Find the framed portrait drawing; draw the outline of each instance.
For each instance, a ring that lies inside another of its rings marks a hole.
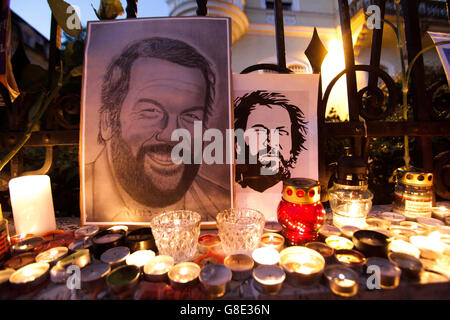
[[[211,128],[224,135],[232,126],[232,116],[230,46],[230,22],[228,18],[192,17],[176,18],[155,18],[92,22],[88,24],[85,60],[84,65],[80,153],[81,199],[82,223],[104,225],[120,224],[131,225],[149,225],[153,216],[164,211],[184,209],[201,213],[203,223],[214,221],[217,213],[233,206],[233,163],[224,159],[214,162],[204,161],[203,152],[212,141],[205,133]],[[229,155],[224,144],[214,150],[218,154]]]
[[[441,45],[436,48],[437,51],[440,57],[444,70],[445,71],[448,83],[450,86],[450,44],[444,44],[446,45]],[[432,39],[435,44],[446,41],[450,41],[450,33],[446,33],[428,32],[428,33]]]
[[[311,74],[245,74],[243,75],[233,75],[234,105],[234,122],[235,132],[240,129],[245,132],[244,138],[236,142],[235,188],[236,192],[236,206],[260,210],[268,221],[277,221],[276,211],[281,198],[283,180],[290,178],[300,177],[318,180],[318,164],[317,109],[318,86],[319,76]]]

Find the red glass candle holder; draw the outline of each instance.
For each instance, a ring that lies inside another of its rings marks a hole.
[[[283,188],[282,199],[278,205],[277,214],[278,220],[282,228],[282,233],[285,237],[290,245],[300,245],[310,241],[314,241],[318,239],[318,232],[320,228],[324,223],[325,219],[325,211],[320,201],[320,186],[318,181],[302,178],[293,178],[283,181]]]

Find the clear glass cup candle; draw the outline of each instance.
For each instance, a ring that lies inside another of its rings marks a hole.
[[[193,260],[197,252],[198,239],[200,232],[200,227],[201,217],[199,213],[187,210],[176,210],[162,213],[153,218],[151,224],[152,230],[159,253],[159,254],[172,256],[176,263]]]
[[[359,277],[357,273],[351,269],[347,267],[338,265],[332,265],[325,269],[324,273],[329,282],[330,288],[334,294],[345,297],[351,297],[356,295],[358,291],[358,285]]]
[[[235,208],[222,211],[216,217],[219,235],[222,243],[222,247],[226,255],[238,254],[239,253],[251,255],[252,251],[259,246],[265,223],[265,219],[263,214],[257,210],[241,208]]]

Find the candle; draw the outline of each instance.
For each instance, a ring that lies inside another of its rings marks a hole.
[[[17,254],[34,251],[36,247],[44,241],[43,238],[39,237],[30,237],[32,238],[27,238],[23,240],[16,243],[11,247],[13,254]]]
[[[361,253],[360,252],[355,250],[344,249],[342,250],[336,250],[334,255],[337,262],[358,272],[362,271],[362,268],[365,264],[367,260],[365,256]]]
[[[117,225],[119,226],[114,226],[107,229],[107,230],[115,232],[121,232],[125,234],[128,232],[128,227],[123,225]]]
[[[182,288],[186,287],[195,283],[199,275],[201,270],[199,266],[195,263],[191,262],[183,262],[176,265],[169,271],[168,275],[170,282],[173,287],[178,287]]]
[[[310,285],[319,280],[322,275],[325,264],[325,260],[321,254],[314,250],[304,247],[293,246],[285,249],[280,254],[280,261],[283,268],[287,275],[288,282],[294,285],[300,284],[301,285]]]
[[[324,224],[319,230],[319,234],[321,239],[323,240],[332,235],[339,236],[341,235],[341,231],[338,227],[327,224]]]
[[[47,279],[50,266],[47,262],[38,262],[37,263],[33,263],[21,268],[15,272],[11,275],[9,280],[12,285],[19,288],[32,287],[37,286],[41,284]]]
[[[76,265],[81,268],[82,268],[89,264],[90,262],[90,253],[88,249],[81,249],[70,255],[58,261],[56,265],[59,265],[63,267],[66,267],[70,265]]]
[[[154,282],[165,281],[168,279],[168,273],[174,265],[174,259],[170,256],[165,255],[161,255],[155,257],[144,265],[144,275],[146,280]]]
[[[412,256],[408,254],[397,252],[392,252],[388,254],[388,260],[397,265],[402,271],[402,275],[403,275],[409,278],[418,279],[423,268],[421,261],[416,257]]]
[[[83,238],[79,239],[78,239],[74,241],[70,244],[68,248],[71,252],[72,253],[78,250],[83,249],[89,249],[89,251],[92,247],[92,239],[88,237]]]
[[[11,204],[13,213],[15,229],[18,234],[30,234],[41,235],[45,233],[56,229],[56,223],[49,177],[45,175],[40,175],[36,176],[26,176],[15,178],[10,180],[9,185]]]
[[[252,257],[255,262],[255,265],[275,265],[279,263],[280,261],[280,254],[278,251],[271,247],[262,247],[254,250],[252,254]]]
[[[274,295],[278,294],[286,277],[285,272],[280,267],[273,265],[260,265],[253,270],[253,277],[255,281],[256,287],[259,291],[269,295]]]
[[[373,257],[367,259],[367,266],[371,266],[374,265],[379,267],[380,273],[380,285],[382,289],[394,289],[398,287],[400,281],[400,277],[402,272],[400,268],[395,264],[384,258]]]
[[[122,231],[118,231],[106,230],[96,234],[92,239],[92,246],[94,253],[95,258],[100,259],[101,254],[108,250],[112,248],[125,245],[125,235]]]
[[[232,272],[232,278],[237,281],[248,279],[252,273],[252,270],[254,266],[254,260],[250,256],[243,254],[237,254],[233,255],[230,255],[226,257],[224,261],[224,265],[229,268]]]
[[[384,212],[381,214],[381,218],[389,222],[390,225],[399,225],[400,223],[401,222],[406,220],[406,217],[403,215],[398,213],[390,212]]]
[[[227,284],[232,278],[232,273],[230,269],[223,265],[215,264],[211,264],[204,267],[200,272],[199,279],[204,288],[208,295],[214,298],[222,297],[225,293]]]
[[[360,228],[355,226],[350,225],[346,225],[341,228],[341,230],[343,235],[348,238],[351,239],[353,235],[353,233],[359,230],[360,230]]]
[[[140,274],[140,270],[137,266],[131,265],[124,265],[113,270],[107,277],[106,280],[108,286],[113,292],[118,293],[128,290],[130,290],[135,287],[138,283]]]
[[[17,244],[17,243],[27,239],[33,238],[36,236],[32,234],[20,234],[10,237],[10,244],[12,245]]]
[[[324,258],[326,262],[327,263],[331,263],[332,258],[334,253],[334,249],[328,245],[324,243],[320,242],[311,242],[306,244],[306,247],[310,249],[314,250],[320,253]]]
[[[121,265],[125,263],[126,259],[130,256],[130,251],[128,247],[120,246],[121,247],[117,247],[109,249],[102,254],[100,258],[101,261],[108,264],[113,268],[114,268]]]
[[[354,245],[353,246],[353,242],[346,238],[337,236],[329,236],[325,241],[326,244],[335,250],[350,249],[352,249]]]
[[[351,269],[344,266],[336,265],[332,265],[325,269],[324,273],[326,277],[329,282],[330,288],[333,293],[340,296],[347,297],[351,297],[356,295],[358,291],[359,286],[358,285],[359,277],[357,273]]]
[[[57,263],[51,268],[50,272],[50,276],[51,282],[58,284],[66,283],[67,280],[70,275],[66,272],[66,267],[70,266],[68,265],[62,265]]]
[[[401,222],[400,225],[401,226],[408,228],[413,231],[414,231],[415,235],[424,235],[428,234],[428,229],[424,226],[416,222],[410,221],[403,221],[405,222]]]
[[[384,257],[387,255],[388,237],[385,235],[379,232],[371,230],[360,230],[355,232],[352,238],[356,248],[358,250],[365,254],[367,257],[374,256]]]
[[[88,237],[92,237],[93,236],[99,232],[99,227],[94,225],[89,225],[91,226],[85,226],[80,228],[75,231],[75,235],[76,239]]]
[[[265,224],[263,232],[266,233],[275,233],[280,234],[282,230],[282,226],[276,221],[266,221]]]
[[[114,233],[112,234],[107,234],[100,237],[95,240],[95,243],[100,244],[105,244],[110,243],[122,238],[124,236],[118,233]]]
[[[366,206],[367,204],[363,202],[357,202],[351,201],[350,203],[346,203],[336,208],[333,212],[333,224],[339,228],[341,228],[346,225],[351,225],[360,228],[364,228],[366,225],[366,216],[365,212],[367,211]]]
[[[414,231],[407,227],[398,225],[395,226],[391,226],[390,231],[393,238],[396,239],[407,241],[409,241],[409,238],[412,236],[416,235],[416,233]]]
[[[366,224],[367,222],[368,227],[372,227],[376,228],[385,229],[389,228],[390,224],[390,221],[383,219],[372,217],[374,218],[370,218],[366,219]]]
[[[446,206],[441,206],[437,207],[433,207],[432,210],[432,217],[436,219],[443,220],[441,221],[445,220],[445,218],[450,216],[450,208]]]
[[[429,236],[412,236],[410,239],[411,243],[417,247],[420,251],[422,257],[428,259],[435,260],[440,258],[444,252],[445,248],[443,244],[440,240],[439,235],[432,234]]]
[[[430,233],[431,232],[437,230],[438,227],[446,225],[440,220],[432,218],[420,217],[418,219],[417,217],[417,222],[422,225],[426,227]]]
[[[261,238],[260,245],[263,247],[269,247],[273,248],[279,252],[284,248],[285,239],[282,235],[275,233],[264,233]]]
[[[141,250],[149,250],[157,252],[157,248],[153,234],[151,228],[146,227],[131,231],[126,238],[127,247],[133,252]]]
[[[64,247],[56,247],[43,252],[42,252],[36,256],[36,262],[46,262],[50,264],[51,265],[55,264],[57,261],[61,259],[68,254],[68,248]]]
[[[66,233],[64,230],[54,230],[47,232],[42,235],[42,238],[47,241],[51,241],[61,239],[65,237]]]
[[[382,234],[389,238],[393,237],[392,236],[392,234],[390,230],[383,228],[381,228],[373,226],[369,226],[362,230],[369,230],[377,232]]]
[[[136,251],[128,256],[126,259],[126,264],[129,265],[135,265],[141,268],[155,257],[155,253],[151,250],[138,250],[140,251]]]
[[[410,255],[415,257],[418,258],[420,257],[420,251],[417,247],[410,243],[403,240],[395,239],[393,240],[392,240],[388,246],[388,251],[398,253],[402,253]]]
[[[203,254],[207,253],[209,249],[210,250],[216,251],[220,249],[221,247],[221,243],[220,238],[218,235],[214,234],[207,234],[200,236],[198,239],[199,251],[202,255]]]
[[[81,270],[81,283],[83,288],[89,290],[93,290],[97,286],[104,282],[106,277],[108,276],[111,271],[111,267],[107,264],[103,263],[94,263],[87,266]]]
[[[445,224],[448,226],[450,226],[450,217],[446,217],[445,220]]]
[[[28,252],[15,256],[11,257],[10,259],[5,262],[3,267],[6,268],[11,268],[17,270],[27,265],[35,262],[35,258],[37,254],[33,252]]]

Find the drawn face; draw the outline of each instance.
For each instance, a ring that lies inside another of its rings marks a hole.
[[[277,146],[271,140],[271,130],[278,135],[279,143],[278,149],[279,155],[277,159],[280,163],[281,157],[287,161],[290,159],[290,153],[292,148],[291,127],[290,117],[288,111],[282,107],[277,105],[271,105],[267,106],[257,104],[248,117],[246,130],[253,129],[257,138],[253,137],[253,142],[246,138],[246,142],[252,155],[255,155],[262,151],[258,158],[259,162],[270,159],[276,160],[272,158]],[[279,163],[280,167],[283,164]]]
[[[164,60],[153,58],[139,58],[133,63],[130,74],[129,89],[122,105],[120,116],[120,140],[113,141],[114,147],[112,156],[115,163],[115,169],[120,171],[120,176],[128,175],[133,177],[120,177],[121,183],[134,185],[134,189],[142,189],[146,192],[157,193],[157,197],[161,198],[161,192],[171,192],[173,200],[181,198],[190,186],[198,170],[198,166],[182,164],[174,164],[171,157],[171,150],[179,141],[171,142],[171,136],[175,129],[186,129],[194,138],[194,121],[203,121],[205,105],[206,86],[204,78],[200,70],[181,66]],[[130,194],[143,192],[141,190],[132,190]],[[170,199],[170,194],[166,193],[165,197]],[[130,172],[138,171],[137,175]],[[124,189],[129,190],[130,185]]]

